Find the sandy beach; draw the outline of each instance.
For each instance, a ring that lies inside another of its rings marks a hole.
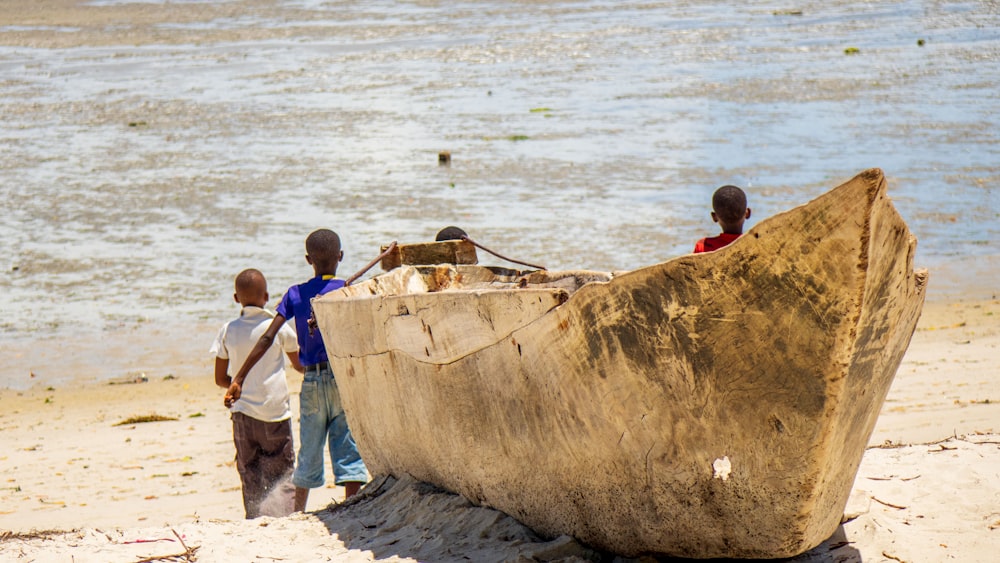
[[[920,243],[915,266],[930,269],[928,302],[870,439],[841,527],[826,541],[792,562],[996,562],[1000,538],[1000,363],[998,105],[1000,20],[995,3],[826,2],[784,6],[756,3],[479,2],[475,3],[173,0],[5,0],[0,11],[0,147],[0,358],[0,561],[48,562],[413,561],[626,561],[562,537],[541,537],[508,516],[403,477],[376,476],[359,498],[344,503],[342,487],[314,489],[305,514],[244,521],[230,421],[206,351],[220,324],[235,313],[231,279],[245,267],[263,269],[273,297],[312,274],[302,257],[302,241],[311,228],[334,225],[346,241],[345,278],[389,243],[425,240],[445,224],[460,224],[493,249],[556,269],[630,270],[691,251],[692,242],[714,230],[707,203],[715,186],[732,181],[749,189],[754,222],[808,200],[864,168],[883,167],[893,199]],[[301,379],[289,376],[294,410]]]
[[[221,391],[212,385],[206,360],[203,374],[147,375],[145,382],[88,383],[0,391],[0,427],[7,445],[1,458],[4,480],[0,496],[0,559],[26,561],[129,561],[184,553],[197,547],[197,561],[270,560],[297,561],[371,561],[375,560],[476,561],[591,559],[599,556],[569,538],[540,538],[509,517],[425,485],[376,477],[363,499],[330,509],[344,498],[341,487],[314,490],[306,513],[280,519],[243,520],[228,413],[221,405]],[[993,299],[928,304],[885,404],[860,469],[842,527],[828,541],[794,561],[991,561],[1000,538],[1000,385],[993,366],[1000,357],[1000,301]],[[130,418],[154,415],[173,420],[120,424]],[[299,381],[291,378],[290,387],[297,391]]]

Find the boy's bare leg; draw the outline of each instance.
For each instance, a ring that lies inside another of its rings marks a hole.
[[[361,487],[365,483],[359,482],[344,482],[345,492],[345,499],[349,498],[358,493]]]
[[[309,494],[309,489],[307,488],[295,487],[294,504],[294,512],[304,512],[305,510]]]

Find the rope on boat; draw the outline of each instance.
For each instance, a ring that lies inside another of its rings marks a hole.
[[[504,256],[474,241],[466,235],[462,235],[461,239],[468,242],[481,249],[503,260],[539,270],[546,270],[545,266],[536,265],[521,261],[512,259]]]
[[[374,259],[351,277],[346,280],[345,286],[349,286],[355,281],[366,273],[396,248],[398,242],[394,241],[387,246],[387,248]]]

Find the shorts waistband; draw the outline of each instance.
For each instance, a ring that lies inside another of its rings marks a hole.
[[[304,367],[304,371],[308,372],[309,371],[320,371],[325,369],[330,370],[331,368],[329,362],[321,362],[316,364],[315,364]]]

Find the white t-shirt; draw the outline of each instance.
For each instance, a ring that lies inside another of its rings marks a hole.
[[[286,322],[279,331],[273,344],[248,374],[242,386],[241,396],[229,410],[239,412],[256,419],[269,422],[282,421],[291,417],[289,395],[284,369],[285,353],[297,352],[299,348],[294,330]],[[266,331],[274,317],[274,313],[255,306],[243,307],[240,317],[226,324],[221,328],[211,349],[216,358],[229,359],[229,371],[232,376],[240,369],[259,339]]]

